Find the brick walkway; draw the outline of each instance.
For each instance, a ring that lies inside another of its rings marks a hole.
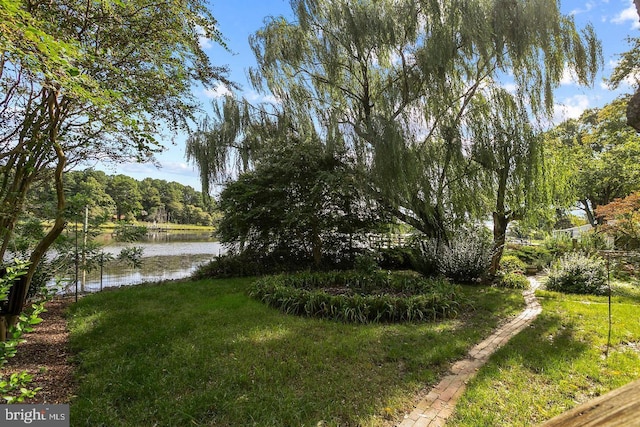
[[[423,400],[419,402],[412,412],[404,418],[399,427],[437,427],[444,426],[448,417],[452,414],[457,401],[464,391],[467,383],[475,374],[480,367],[484,365],[492,354],[533,321],[541,311],[541,307],[535,296],[535,290],[540,285],[534,277],[529,277],[531,288],[522,292],[526,303],[526,309],[515,318],[499,328],[490,336],[472,348],[466,358],[455,363],[450,370],[450,374],[444,377],[427,395]]]

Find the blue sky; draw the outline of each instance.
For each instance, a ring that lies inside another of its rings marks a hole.
[[[602,43],[604,58],[604,66],[593,87],[580,87],[573,82],[570,75],[566,75],[561,86],[555,91],[556,112],[555,119],[558,123],[563,119],[576,117],[587,108],[600,107],[609,102],[622,93],[629,93],[633,91],[630,86],[625,86],[614,93],[608,88],[604,79],[610,75],[620,54],[629,49],[626,37],[640,35],[640,21],[631,0],[561,0],[562,13],[574,15],[577,24],[580,28],[590,21]],[[229,65],[231,79],[242,86],[245,97],[250,100],[258,100],[260,96],[252,90],[246,76],[248,68],[255,64],[248,42],[249,36],[262,27],[267,16],[291,16],[289,0],[219,0],[210,2],[210,6],[229,47],[231,53],[203,39],[202,43],[215,65]],[[162,166],[160,170],[149,164],[123,164],[110,168],[105,168],[107,173],[122,173],[140,180],[148,176],[182,183],[200,190],[201,186],[196,168],[185,161],[184,144],[185,136],[177,136],[175,146],[168,145],[168,149],[157,157]],[[200,88],[195,89],[205,108],[209,109],[210,102],[225,93],[223,86],[214,90],[206,91]]]

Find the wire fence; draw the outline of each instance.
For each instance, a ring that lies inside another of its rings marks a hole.
[[[76,293],[94,293],[109,288],[128,286],[149,282],[160,282],[181,279],[188,277],[201,265],[211,260],[213,256],[205,254],[184,254],[180,255],[153,256],[142,258],[141,266],[137,268],[123,261],[115,260],[106,262],[103,266],[88,272],[79,271],[77,279],[74,274],[63,278],[56,286],[60,286],[60,293],[67,295]]]

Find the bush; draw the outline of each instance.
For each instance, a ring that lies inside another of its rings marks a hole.
[[[572,252],[574,249],[574,240],[566,235],[557,235],[549,238],[544,241],[544,246],[553,256],[558,257],[566,253]]]
[[[438,259],[438,269],[441,274],[448,278],[457,282],[466,283],[470,283],[481,279],[487,271],[491,259],[492,247],[490,240],[485,238],[477,229],[460,233],[450,240],[449,245],[444,245],[441,250]]]
[[[500,262],[500,270],[505,273],[514,273],[519,272],[521,273],[525,271],[526,267],[526,263],[514,255],[504,255]]]
[[[497,285],[500,287],[514,289],[528,289],[530,284],[527,278],[520,272],[506,272],[500,274],[497,281]]]
[[[491,240],[484,234],[482,229],[473,229],[460,231],[446,244],[438,244],[435,239],[424,240],[419,243],[419,249],[414,264],[414,268],[426,276],[442,275],[454,281],[462,283],[470,283],[478,281],[483,278],[488,268],[491,259],[492,247]]]
[[[313,273],[308,272],[291,275],[268,276],[257,281],[250,289],[249,295],[289,314],[324,318],[355,323],[417,321],[434,320],[456,316],[461,303],[462,295],[458,287],[452,285],[444,279],[426,279],[413,275],[380,273],[365,275],[352,271],[341,272]]]
[[[553,255],[545,246],[515,245],[509,244],[506,249],[503,256],[503,260],[507,256],[514,256],[523,261],[526,265],[544,267],[548,266],[553,259]]]
[[[419,272],[425,276],[429,277],[439,275],[438,262],[438,250],[439,246],[436,239],[425,239],[417,242],[416,256],[412,260],[412,269]]]
[[[607,273],[604,261],[600,258],[590,257],[584,255],[580,253],[571,253],[565,255],[553,265],[549,270],[546,286],[548,290],[569,293],[603,295],[607,294]]]
[[[415,254],[414,249],[409,247],[396,247],[394,248],[383,248],[378,251],[378,266],[383,269],[388,270],[408,270],[413,269]]]

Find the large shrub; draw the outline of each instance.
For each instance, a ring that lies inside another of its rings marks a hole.
[[[264,277],[256,282],[249,291],[249,295],[289,314],[325,318],[339,321],[359,323],[382,322],[421,321],[452,317],[457,315],[462,298],[459,288],[442,279],[427,279],[410,275],[393,275],[381,272],[374,274],[363,274],[353,271],[345,272],[305,273]]]
[[[570,253],[565,255],[552,265],[548,272],[548,279],[546,284],[547,290],[569,293],[603,295],[607,293],[607,274],[605,264],[603,260],[599,258],[586,256],[583,253]]]

